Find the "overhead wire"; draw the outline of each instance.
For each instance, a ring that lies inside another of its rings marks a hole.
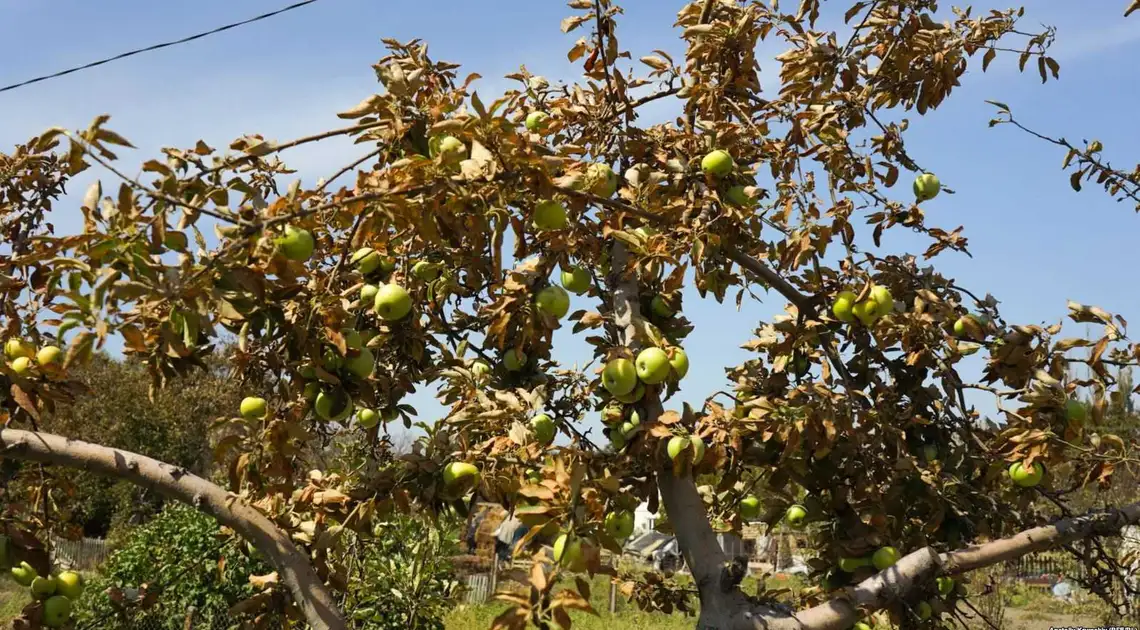
[[[176,40],[161,43],[133,50],[102,59],[12,84],[0,87],[0,93],[11,91],[16,89],[76,73],[141,54],[190,42],[289,12],[314,3],[319,0],[303,0],[270,12],[237,22],[228,24]]]

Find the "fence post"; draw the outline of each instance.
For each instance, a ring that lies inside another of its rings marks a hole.
[[[496,555],[492,560],[492,563],[490,579],[490,587],[488,591],[485,603],[491,600],[497,590],[497,585],[499,566],[499,561]]]

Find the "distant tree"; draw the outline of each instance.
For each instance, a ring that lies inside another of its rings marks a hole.
[[[144,454],[202,475],[209,475],[210,458],[209,428],[214,420],[231,412],[240,399],[236,382],[228,379],[220,362],[215,361],[210,369],[174,379],[168,387],[149,392],[150,380],[143,366],[98,354],[90,362],[73,370],[78,380],[89,390],[73,406],[60,407],[55,414],[45,415],[41,424],[44,430]],[[140,522],[160,510],[164,500],[159,495],[145,488],[121,480],[80,472],[71,476],[75,492],[58,507],[71,512],[71,524],[80,527],[84,535],[103,537],[119,524]]]

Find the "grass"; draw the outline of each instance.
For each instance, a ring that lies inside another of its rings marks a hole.
[[[0,576],[0,627],[7,627],[8,622],[15,618],[30,601],[30,596],[27,588],[19,585],[8,575],[7,571],[1,571]]]
[[[591,596],[590,602],[599,615],[574,611],[570,614],[574,630],[643,630],[650,627],[656,630],[692,630],[696,624],[696,616],[679,613],[668,614],[643,612],[618,593],[615,613],[611,614],[608,609],[609,579],[604,576],[595,576],[590,583]],[[485,630],[490,627],[494,618],[507,608],[507,604],[492,602],[484,605],[461,605],[452,610],[445,620],[446,630]],[[770,577],[765,583],[769,590],[788,589],[780,598],[793,597],[807,584],[796,576]],[[755,577],[747,577],[741,585],[745,592],[756,592]],[[687,576],[676,574],[675,578],[680,585],[685,585]],[[699,605],[695,596],[690,600],[693,606]]]

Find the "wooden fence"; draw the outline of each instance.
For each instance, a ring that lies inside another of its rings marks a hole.
[[[104,539],[84,538],[80,540],[69,540],[52,536],[51,541],[51,562],[56,568],[89,571],[94,570],[109,557],[110,551]]]

